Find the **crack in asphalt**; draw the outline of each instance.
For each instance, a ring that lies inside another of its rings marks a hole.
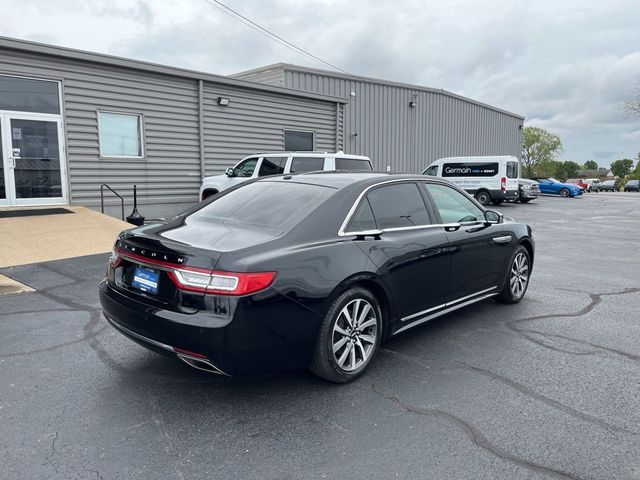
[[[559,334],[543,332],[538,330],[520,327],[520,324],[537,320],[556,318],[575,318],[584,316],[594,310],[602,301],[602,297],[608,296],[623,295],[640,292],[640,287],[632,287],[616,292],[593,293],[564,289],[563,290],[588,295],[590,299],[589,303],[578,311],[565,313],[553,313],[542,315],[538,315],[505,322],[505,326],[511,331],[533,343],[548,349],[564,353],[576,355],[593,355],[608,354],[640,362],[640,355],[627,352],[609,347]],[[552,345],[540,339],[534,337],[534,335],[540,336],[552,341],[556,339],[582,346],[586,346],[596,350],[574,351],[562,347]]]
[[[546,466],[514,455],[491,443],[483,433],[467,421],[448,412],[434,407],[418,407],[402,400],[394,393],[389,389],[373,384],[372,387],[373,391],[387,400],[393,403],[406,412],[421,416],[434,417],[440,418],[453,425],[459,428],[476,446],[498,458],[534,472],[544,474],[552,478],[576,480],[581,480],[584,478],[567,471]]]
[[[467,363],[449,360],[433,359],[429,358],[428,361],[440,364],[438,368],[449,367],[465,370],[485,376],[501,383],[525,395],[535,399],[555,409],[580,420],[597,425],[610,432],[616,439],[615,431],[634,435],[638,433],[610,423],[600,418],[573,408],[559,401],[544,395],[523,384],[509,378],[505,377],[490,370],[467,364]],[[421,363],[423,359],[414,355],[399,352],[383,347],[380,351],[397,357],[425,369],[430,370],[431,366]]]

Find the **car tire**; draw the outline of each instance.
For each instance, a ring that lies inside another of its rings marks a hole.
[[[500,205],[502,204],[504,200],[492,200],[492,202],[491,203],[496,206]]]
[[[373,359],[379,348],[383,332],[382,313],[379,302],[369,290],[361,287],[356,287],[348,290],[339,295],[331,304],[323,320],[316,343],[313,360],[309,368],[313,373],[320,377],[335,383],[348,383],[360,377]],[[350,323],[351,318],[356,316],[356,324]]]
[[[523,203],[527,203],[531,201],[531,199],[521,199],[522,204]]]
[[[491,196],[488,192],[484,191],[480,191],[475,194],[475,198],[481,205],[486,206],[492,201]]]
[[[561,197],[565,197],[565,198],[570,196],[570,191],[566,188],[564,188],[559,191]]]
[[[528,287],[531,269],[531,262],[528,250],[522,245],[518,245],[511,256],[509,261],[503,288],[496,298],[500,303],[513,304],[518,303],[524,296]]]

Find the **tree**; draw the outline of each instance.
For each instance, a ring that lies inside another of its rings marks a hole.
[[[555,175],[559,177],[563,180],[565,180],[569,178],[573,178],[577,177],[580,166],[578,163],[571,161],[564,161],[557,169]]]
[[[611,170],[614,175],[621,178],[626,177],[630,172],[634,162],[630,159],[621,159],[614,161],[611,165]]]
[[[538,127],[528,127],[523,128],[523,144],[522,148],[523,154],[523,165],[527,176],[531,176],[535,166],[555,159],[557,154],[562,151],[562,143],[558,136]]]
[[[640,115],[640,77],[638,77],[634,90],[632,99],[626,102],[625,103],[625,110],[631,115]]]
[[[596,170],[598,169],[598,165],[596,161],[592,160],[590,160],[584,163],[584,169],[589,170]]]

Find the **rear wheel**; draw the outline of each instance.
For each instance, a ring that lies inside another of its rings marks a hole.
[[[494,200],[493,199],[492,204],[497,206],[498,205],[499,205],[503,203],[503,200]]]
[[[529,198],[524,198],[526,199],[521,199],[521,202],[523,203],[527,203],[532,200]]]
[[[523,298],[528,286],[530,270],[530,258],[528,250],[520,244],[515,250],[511,257],[509,264],[509,269],[506,276],[503,289],[497,297],[497,300],[503,303],[513,304],[518,302]]]
[[[336,298],[330,307],[323,321],[316,344],[313,361],[309,368],[315,374],[327,380],[337,383],[348,383],[361,376],[375,355],[379,347],[382,334],[382,316],[380,307],[378,302],[371,292],[361,287],[356,287],[346,291]]]
[[[560,190],[560,195],[563,197],[569,197],[570,195],[570,191],[568,189],[564,188]]]
[[[491,201],[491,197],[489,193],[486,191],[480,191],[475,194],[476,199],[480,204],[484,206],[488,205]]]

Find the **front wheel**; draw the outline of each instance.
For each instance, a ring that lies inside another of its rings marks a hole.
[[[568,189],[564,188],[560,190],[560,196],[565,198],[570,196],[570,191]]]
[[[530,198],[527,198],[519,200],[523,203],[527,203],[531,201],[531,199]]]
[[[491,197],[489,193],[485,191],[481,191],[475,194],[476,201],[477,200],[481,205],[486,206],[491,202]]]
[[[315,374],[327,380],[337,383],[348,383],[360,377],[374,357],[379,347],[382,334],[382,315],[380,305],[372,293],[364,288],[357,287],[347,290],[335,299],[329,308],[321,326],[315,349],[313,362],[308,368]]]
[[[530,272],[530,258],[528,250],[520,244],[515,250],[511,257],[503,289],[496,298],[499,302],[511,304],[518,303],[523,297],[528,287]]]

